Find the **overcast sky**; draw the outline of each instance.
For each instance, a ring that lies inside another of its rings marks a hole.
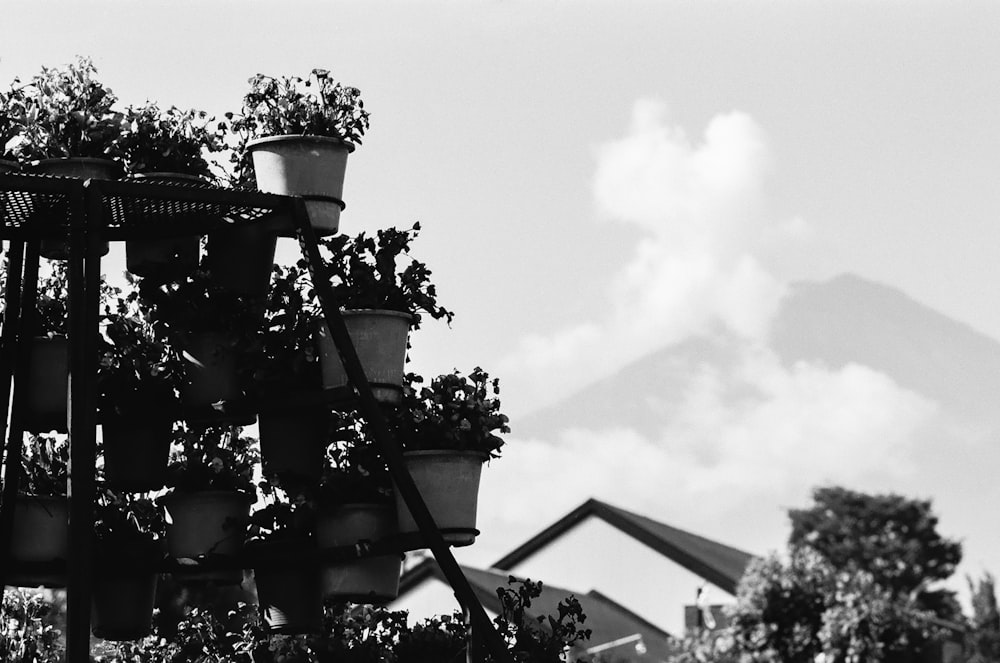
[[[480,365],[499,376],[511,413],[529,413],[597,380],[647,352],[721,325],[749,339],[761,338],[790,282],[852,272],[899,288],[923,303],[1000,339],[999,262],[1000,82],[998,78],[1000,6],[990,2],[642,2],[517,0],[432,2],[6,1],[0,31],[0,82],[88,54],[124,103],[156,101],[220,113],[237,108],[251,74],[303,74],[318,66],[362,90],[372,129],[349,163],[341,228],[348,233],[420,221],[425,229],[414,250],[433,269],[442,303],[458,312],[452,328],[428,323],[413,339],[415,367],[426,374]],[[769,429],[761,421],[799,419],[765,458],[784,458],[830,401],[862,422],[829,434],[887,441],[879,453],[894,451],[935,407],[863,368],[832,374],[811,366],[792,373],[773,365],[765,354],[744,362],[773,397],[766,409],[737,418],[695,393],[689,419],[671,422],[671,433],[688,440],[721,436],[732,464],[700,482],[740,497],[739,452]],[[488,541],[476,561],[488,562],[568,508],[610,487],[599,475],[609,467],[657,482],[652,467],[670,466],[670,478],[691,489],[693,475],[652,440],[637,440],[626,422],[608,422],[622,448],[633,447],[633,462],[607,449],[608,431],[580,431],[570,453],[541,441],[517,440],[515,416],[509,465],[536,479],[540,468],[561,467],[578,479],[533,517],[517,517],[525,502],[513,499],[496,527],[521,526]],[[853,479],[851,468],[825,475],[816,469],[841,458],[832,452],[780,470],[798,478],[794,491],[775,496],[766,517],[780,522],[779,500],[801,497],[812,479]],[[652,514],[665,497],[639,499],[635,490],[620,503]],[[871,412],[875,396],[887,409]],[[678,493],[682,502],[702,493]]]

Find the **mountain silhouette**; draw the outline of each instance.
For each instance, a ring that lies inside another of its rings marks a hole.
[[[792,285],[772,323],[768,344],[786,366],[805,361],[835,370],[852,363],[866,366],[890,377],[896,384],[938,403],[947,412],[977,424],[1000,425],[1000,411],[995,402],[1000,396],[1000,342],[915,301],[900,290],[846,273],[824,282],[800,282]],[[545,438],[569,427],[604,428],[625,425],[649,436],[655,435],[666,419],[678,407],[691,380],[700,373],[711,370],[727,376],[726,396],[739,398],[742,385],[733,383],[730,372],[748,342],[722,329],[711,333],[659,349],[555,404],[514,421],[516,436]]]

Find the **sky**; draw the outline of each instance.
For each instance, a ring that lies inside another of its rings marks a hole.
[[[835,372],[814,366],[781,368],[759,343],[791,283],[850,272],[899,288],[917,300],[1000,340],[1000,314],[994,284],[1000,282],[1000,188],[992,182],[1000,164],[998,4],[987,2],[657,1],[540,0],[352,2],[6,0],[0,31],[0,84],[87,54],[124,103],[155,101],[221,114],[236,109],[252,74],[302,75],[319,66],[362,91],[372,127],[348,164],[342,232],[352,233],[422,222],[414,254],[432,268],[441,303],[458,313],[451,327],[428,323],[413,338],[413,367],[426,376],[479,365],[499,378],[514,430],[504,456],[486,469],[482,544],[462,553],[469,562],[487,563],[591,495],[698,530],[698,518],[746,508],[774,482],[789,486],[743,520],[762,522],[757,530],[703,526],[725,541],[760,553],[780,546],[786,500],[804,500],[813,480],[864,481],[873,466],[903,473],[910,436],[933,416],[935,405],[861,365]],[[565,429],[560,441],[517,438],[517,419],[568,397],[649,352],[723,326],[758,348],[742,357],[739,376],[702,375],[664,434],[674,445],[641,438],[622,420],[600,430]],[[743,380],[770,395],[759,407],[732,411],[719,398],[721,380]],[[701,474],[694,459],[709,438],[729,461]],[[1000,574],[1000,549],[976,548],[972,532],[967,535],[977,552],[973,575],[990,562]],[[852,445],[800,452],[804,435]],[[611,490],[624,475],[629,486],[620,500]],[[113,252],[105,269],[120,269],[121,256]],[[708,497],[721,491],[729,501],[712,506]]]

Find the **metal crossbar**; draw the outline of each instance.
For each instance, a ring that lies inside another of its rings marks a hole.
[[[93,543],[96,441],[96,413],[95,390],[101,255],[101,241],[177,237],[253,223],[264,223],[277,234],[295,233],[308,264],[326,322],[340,354],[359,405],[397,487],[419,526],[421,540],[429,547],[469,618],[476,642],[482,642],[494,663],[513,663],[506,646],[444,540],[406,466],[401,452],[375,399],[335,299],[303,198],[223,189],[208,186],[96,180],[81,181],[67,178],[0,174],[0,239],[11,240],[3,331],[0,337],[0,402],[7,402],[12,374],[15,386],[11,422],[0,421],[0,435],[7,427],[6,464],[0,500],[0,582],[9,571],[9,552],[23,446],[22,396],[16,387],[26,376],[28,353],[22,350],[29,339],[37,289],[39,240],[60,237],[69,239],[70,389],[68,408],[70,443],[70,546],[73,553],[68,562],[67,605],[67,661],[89,661],[91,576],[95,566]]]

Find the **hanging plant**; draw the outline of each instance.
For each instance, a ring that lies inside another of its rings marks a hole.
[[[169,461],[167,486],[182,491],[214,490],[237,491],[251,495],[255,494],[253,479],[254,466],[260,460],[254,439],[241,434],[239,427],[209,426],[197,428],[178,428],[175,432],[175,441]]]
[[[499,457],[504,441],[499,434],[510,433],[509,418],[500,411],[499,381],[477,366],[466,376],[457,371],[435,377],[428,386],[422,387],[423,380],[420,376],[409,374],[401,406],[394,417],[398,438],[406,451],[431,450],[474,451],[486,454],[493,458]]]
[[[409,256],[411,245],[419,234],[421,224],[416,223],[408,230],[390,228],[378,231],[374,237],[361,233],[353,237],[339,235],[322,240],[321,247],[324,252],[324,265],[328,271],[335,299],[345,309],[382,309],[405,313],[411,316],[411,329],[419,329],[423,314],[451,323],[454,313],[438,305],[436,287],[431,281],[431,270],[423,263]]]

